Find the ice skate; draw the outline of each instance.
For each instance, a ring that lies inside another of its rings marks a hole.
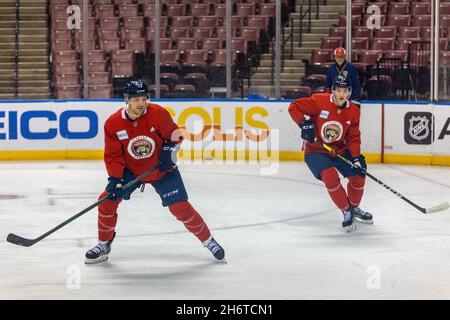
[[[96,246],[91,249],[87,251],[85,257],[86,257],[85,262],[87,264],[94,264],[106,261],[108,260],[108,256],[111,250],[111,246],[115,236],[114,232],[113,238],[105,243],[99,242]]]
[[[206,248],[210,251],[217,260],[226,261],[224,260],[225,256],[225,252],[223,248],[218,244],[214,238],[212,238],[205,244],[204,244]]]
[[[345,231],[349,233],[350,233],[356,230],[357,228],[354,215],[351,209],[350,209],[346,211],[343,211],[344,221],[342,222],[342,226]]]
[[[351,210],[356,220],[356,221],[365,224],[373,224],[373,215],[368,212],[366,212],[361,209],[357,206],[356,207],[352,207]]]

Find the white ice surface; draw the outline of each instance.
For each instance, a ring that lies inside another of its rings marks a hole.
[[[424,215],[368,178],[362,208],[373,213],[375,222],[374,226],[360,225],[356,233],[346,234],[340,229],[341,218],[321,183],[314,179],[304,163],[282,163],[278,175],[262,176],[257,166],[243,165],[211,165],[181,164],[181,170],[192,204],[202,215],[226,251],[227,264],[217,263],[207,250],[163,207],[152,187],[148,186],[143,194],[135,192],[130,201],[123,202],[119,210],[118,235],[115,239],[109,261],[101,265],[84,266],[84,252],[97,243],[97,211],[93,210],[37,244],[28,248],[13,245],[5,241],[8,232],[31,238],[37,237],[95,201],[105,185],[106,177],[103,162],[97,161],[79,162],[0,162],[0,299],[345,299],[349,298],[374,299],[450,299],[450,210],[439,214]],[[450,200],[450,167],[384,165],[370,165],[370,172],[418,204],[429,207]],[[22,197],[18,199],[6,199],[15,195]],[[77,288],[77,271],[80,280]]]

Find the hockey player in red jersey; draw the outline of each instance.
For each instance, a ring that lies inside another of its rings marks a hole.
[[[340,154],[351,160],[365,170],[367,166],[360,149],[361,140],[359,127],[360,111],[353,103],[348,100],[351,94],[351,83],[349,79],[340,75],[333,80],[332,93],[315,94],[307,98],[301,98],[292,102],[289,107],[289,112],[292,118],[301,128],[301,136],[305,141],[305,161],[315,177],[323,182],[331,198],[335,204],[343,213],[343,220],[342,226],[348,233],[356,230],[355,220],[367,224],[373,224],[373,218],[371,214],[362,210],[359,206],[363,195],[365,180],[364,172],[359,169],[355,169],[323,148],[322,144],[324,143],[332,147]],[[341,184],[338,172],[348,179],[347,192]],[[305,119],[306,115],[310,119]]]
[[[176,165],[176,153],[183,138],[178,126],[174,123],[169,113],[159,105],[148,102],[148,89],[143,81],[129,81],[126,87],[124,95],[126,102],[126,106],[118,110],[107,119],[104,126],[105,140],[104,160],[109,177],[106,189],[98,198],[106,197],[109,199],[98,206],[98,232],[99,244],[87,251],[85,263],[90,264],[106,261],[111,250],[111,245],[116,233],[115,229],[117,221],[117,209],[122,200],[129,200],[132,193],[143,184],[150,183],[161,197],[163,207],[168,207],[171,213],[194,235],[209,249],[216,259],[223,260],[225,252],[212,236],[208,227],[198,212],[191,206],[179,171]],[[126,191],[120,188],[152,167],[159,168]]]

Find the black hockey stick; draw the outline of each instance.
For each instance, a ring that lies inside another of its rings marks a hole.
[[[393,193],[400,198],[408,203],[414,207],[418,210],[425,214],[428,214],[443,211],[449,208],[449,203],[445,202],[434,207],[426,208],[421,207],[410,200],[389,186],[372,175],[364,169],[354,163],[348,159],[339,154],[332,148],[324,143],[322,143],[323,147],[330,152],[354,168],[357,168],[361,170],[370,178]]]
[[[106,196],[102,198],[63,222],[54,228],[50,230],[44,234],[35,239],[27,239],[12,233],[7,236],[7,241],[20,246],[29,247],[40,241],[58,230],[69,223],[73,221],[94,208],[108,199]],[[125,191],[133,185],[137,183],[142,179],[156,170],[158,168],[153,167],[137,177],[122,187]]]

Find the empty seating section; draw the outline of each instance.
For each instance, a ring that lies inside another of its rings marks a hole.
[[[352,2],[352,62],[358,68],[363,87],[373,79],[378,59],[382,58],[395,59],[401,59],[403,67],[415,68],[419,65],[423,68],[429,68],[430,58],[429,46],[426,42],[431,40],[431,1],[424,1],[366,1]],[[328,66],[334,62],[332,52],[338,46],[346,46],[346,17],[343,12],[339,17],[337,24],[329,28],[328,36],[322,38],[321,47],[312,50],[311,57],[306,63],[306,70],[305,79],[302,84],[307,85],[314,84],[311,88],[313,92],[317,86],[324,85],[316,74],[325,74]],[[450,52],[449,44],[450,30],[450,1],[440,1],[440,23],[439,42],[440,58],[445,62],[449,60]],[[416,51],[409,49],[420,42],[421,49]],[[379,27],[373,27],[374,22],[380,23]],[[301,90],[302,94],[308,90]]]
[[[161,0],[160,13],[160,46],[161,92],[167,94],[174,93],[176,97],[186,92],[204,95],[208,92],[209,86],[225,86],[225,75],[226,21],[226,7],[225,0],[208,1],[204,0]],[[149,77],[154,84],[155,24],[155,0],[89,0],[88,16],[89,71],[88,80],[91,98],[108,98],[113,96],[112,84],[117,77]],[[68,6],[78,5],[82,14],[82,0],[59,0],[49,2],[53,80],[56,98],[82,98],[83,67],[83,33],[68,24]],[[258,55],[268,47],[270,22],[276,14],[274,1],[233,1],[232,12],[232,40],[233,64],[239,58]],[[339,37],[330,38],[330,47],[340,41]]]
[[[211,86],[225,86],[226,42],[226,0],[161,0],[160,11],[159,47],[161,92],[163,96],[181,97],[186,95],[205,96]],[[115,79],[129,77],[148,78],[150,83],[154,83],[155,54],[156,8],[154,0],[89,0],[88,15],[89,74],[88,79],[91,98],[107,98],[113,96]],[[427,52],[411,53],[409,48],[417,42],[431,41],[431,2],[424,0],[409,1],[371,0],[359,0],[352,3],[352,60],[360,72],[363,88],[373,77],[372,69],[380,58],[399,59],[406,65],[413,66],[430,56]],[[77,24],[66,17],[78,10],[66,11],[69,5],[79,5],[81,15],[83,0],[51,0],[49,6],[51,33],[51,53],[54,91],[56,98],[82,98],[83,70],[83,33],[76,29],[69,29]],[[232,31],[231,49],[234,72],[240,63],[250,57],[259,62],[259,54],[268,52],[270,39],[274,34],[275,0],[233,0],[231,25]],[[323,90],[323,75],[330,64],[334,63],[332,53],[335,48],[341,46],[346,47],[346,18],[343,11],[335,26],[329,28],[328,36],[321,38],[320,48],[314,48],[306,65],[306,78],[302,85],[309,85],[311,90],[301,87],[294,93],[303,95]],[[444,61],[449,61],[450,13],[450,1],[440,1],[439,55]],[[380,27],[372,28],[378,22]]]

